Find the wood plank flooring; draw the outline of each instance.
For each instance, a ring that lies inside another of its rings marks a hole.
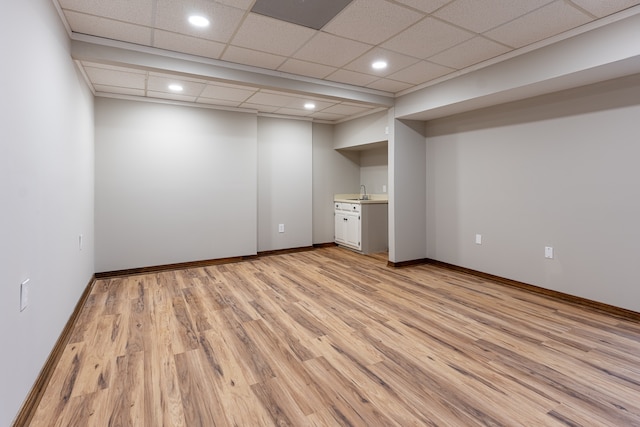
[[[265,257],[239,263],[97,281],[30,425],[34,426],[501,426],[640,426],[640,324],[429,264],[393,270],[385,265],[385,258],[364,256],[336,247],[292,254]]]

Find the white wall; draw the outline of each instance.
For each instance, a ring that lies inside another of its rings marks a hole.
[[[334,130],[334,148],[338,149],[351,148],[387,140],[388,138],[388,111],[381,112],[367,115],[362,117],[337,124]]]
[[[312,246],[312,123],[308,121],[265,117],[258,117],[258,251],[263,251]],[[284,224],[284,234],[278,231],[278,224]]]
[[[426,257],[426,175],[425,166],[426,146],[423,122],[394,120],[391,127],[389,145],[389,261],[397,263],[422,259]]]
[[[629,77],[429,122],[427,126],[427,153],[428,257],[446,262],[640,312],[639,262],[640,246],[640,189],[639,159],[640,75]],[[544,258],[544,246],[555,247],[555,259]],[[482,245],[474,244],[475,233],[483,234]]]
[[[0,339],[5,347],[0,353],[0,425],[8,426],[16,415],[93,273],[93,96],[78,73],[69,55],[69,40],[51,1],[47,0],[7,3],[0,17],[0,49],[4,58],[0,73],[3,89],[0,105],[0,260]],[[29,304],[25,311],[19,312],[19,284],[28,277],[30,288]],[[81,233],[84,239],[83,251],[79,250],[78,238]]]
[[[333,148],[333,125],[313,123],[313,243],[318,244],[334,242],[334,208],[333,199],[335,193],[357,193],[360,180],[359,152],[343,150],[338,151]]]
[[[381,194],[386,193],[388,186],[388,147],[385,142],[378,147],[370,149],[359,151],[360,157],[360,183],[365,185],[368,194]]]
[[[96,271],[100,272],[184,262],[256,254],[257,244],[257,118],[254,114],[103,98],[96,99]]]

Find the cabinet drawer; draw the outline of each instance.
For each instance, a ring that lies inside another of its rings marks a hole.
[[[336,211],[338,211],[357,212],[357,213],[361,212],[361,205],[357,203],[356,203],[334,202],[334,206]]]
[[[358,204],[345,203],[346,207],[345,211],[346,210],[347,210],[351,212],[357,212],[357,213],[361,212],[361,206],[362,205]]]

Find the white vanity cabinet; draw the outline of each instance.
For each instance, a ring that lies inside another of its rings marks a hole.
[[[362,253],[385,252],[388,248],[388,204],[366,201],[354,203],[340,202],[336,201],[334,204],[335,209],[334,213],[335,217],[335,243],[353,249]]]
[[[361,205],[353,203],[335,203],[335,242],[342,245],[358,250],[361,250]]]

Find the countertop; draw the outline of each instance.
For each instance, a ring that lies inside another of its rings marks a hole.
[[[388,204],[388,194],[368,194],[369,200],[360,200],[361,195],[356,193],[354,194],[334,194],[334,202],[350,203],[361,204]]]

